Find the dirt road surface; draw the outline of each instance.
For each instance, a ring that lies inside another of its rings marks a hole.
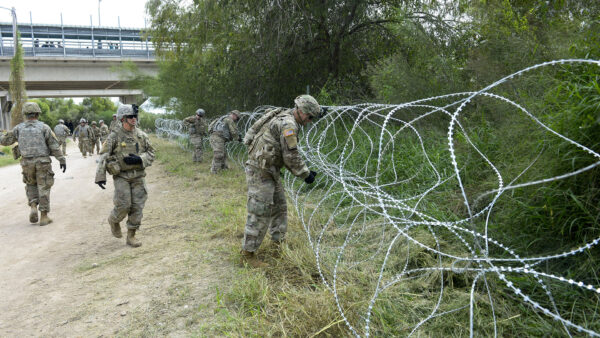
[[[110,177],[105,191],[93,183],[98,156],[83,158],[76,146],[69,142],[66,173],[60,171],[57,160],[53,159],[55,182],[51,192],[51,207],[50,216],[54,222],[44,227],[28,222],[29,211],[19,164],[0,168],[0,337],[53,336],[105,336],[137,334],[184,336],[188,334],[185,323],[162,323],[161,320],[179,320],[161,312],[178,313],[180,317],[185,317],[190,303],[201,302],[210,309],[212,294],[223,272],[211,262],[210,270],[199,279],[191,275],[197,271],[202,271],[202,262],[194,262],[192,271],[185,271],[189,253],[166,247],[171,243],[180,243],[177,232],[169,230],[173,237],[168,240],[164,231],[172,226],[158,223],[157,214],[174,193],[165,186],[172,184],[157,164],[148,169],[147,183],[150,194],[146,205],[142,229],[139,233],[143,246],[135,249],[125,246],[125,238],[119,239],[112,237],[106,220],[112,207],[113,186]],[[180,304],[163,304],[164,299],[172,299],[166,294],[181,289],[187,291]],[[170,327],[165,331],[150,331],[145,323],[147,316],[152,316],[152,327]]]

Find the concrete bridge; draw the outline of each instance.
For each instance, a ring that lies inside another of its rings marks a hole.
[[[123,103],[142,103],[143,95],[141,89],[131,88],[124,77],[115,69],[126,62],[133,62],[144,75],[157,75],[158,68],[156,64],[153,45],[142,33],[140,29],[122,28],[71,26],[55,25],[19,24],[18,27],[21,37],[20,41],[25,54],[25,81],[28,98],[77,97],[119,97]],[[14,38],[12,23],[0,23],[0,104],[2,109],[0,116],[0,129],[10,128],[10,114],[11,100],[9,91],[10,62],[14,53]]]

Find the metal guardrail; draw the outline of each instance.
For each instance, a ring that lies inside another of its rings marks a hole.
[[[26,56],[100,57],[120,57],[153,59],[155,55],[154,45],[147,38],[142,36],[141,29],[122,28],[51,25],[41,25],[35,24],[27,25],[19,24],[17,28],[21,36],[20,41]],[[0,56],[12,56],[14,52],[14,37],[12,24],[6,23],[0,23]]]

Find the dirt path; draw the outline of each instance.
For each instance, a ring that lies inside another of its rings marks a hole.
[[[178,204],[175,178],[169,178],[158,164],[148,169],[147,183],[150,194],[146,205],[143,226],[139,236],[144,244],[141,248],[133,249],[124,245],[124,240],[111,237],[106,219],[112,207],[112,181],[109,177],[106,191],[93,184],[97,155],[84,159],[74,145],[69,142],[66,174],[59,170],[58,164],[54,159],[55,182],[51,194],[51,216],[53,223],[44,227],[28,223],[28,210],[19,165],[0,168],[0,207],[2,211],[0,223],[0,337],[49,336],[102,336],[120,334],[141,334],[183,336],[188,334],[189,325],[181,321],[196,303],[203,303],[208,317],[214,302],[214,289],[231,271],[231,264],[223,263],[217,264],[210,258],[190,263],[192,254],[183,241],[186,235],[185,231],[173,231],[177,224],[165,224],[162,216],[170,202],[184,209],[188,206]],[[173,291],[186,290],[186,294],[173,304]],[[145,322],[149,316],[156,322],[149,327]]]

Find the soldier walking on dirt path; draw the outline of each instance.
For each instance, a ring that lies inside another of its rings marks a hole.
[[[188,124],[189,126],[190,141],[194,148],[194,152],[193,159],[194,162],[202,162],[203,158],[203,139],[207,133],[207,126],[204,117],[205,113],[204,109],[199,108],[194,116],[190,116],[184,119],[184,123]]]
[[[100,129],[97,125],[96,121],[92,121],[91,123],[91,127],[93,134],[92,138],[91,139],[91,152],[89,153],[93,154],[95,149],[97,154],[99,154],[100,150]]]
[[[100,134],[100,141],[102,145],[110,132],[109,128],[105,125],[103,120],[99,120],[100,128],[99,126]]]
[[[66,172],[66,161],[60,148],[59,142],[52,130],[49,126],[38,120],[41,110],[37,103],[31,102],[26,102],[23,107],[23,113],[26,121],[19,124],[6,134],[0,135],[0,144],[8,146],[18,141],[18,145],[13,150],[16,154],[15,158],[22,157],[20,161],[24,181],[26,185],[26,193],[30,207],[29,222],[38,223],[38,205],[40,213],[40,227],[53,222],[48,216],[50,209],[50,191],[54,181],[54,173],[52,169],[50,156],[54,156],[59,161],[61,170]]]
[[[113,114],[112,119],[112,120],[109,127],[110,131],[116,131],[120,125],[120,121],[117,120],[117,114]]]
[[[147,198],[147,189],[145,181],[145,168],[151,165],[155,157],[154,150],[147,135],[137,127],[137,119],[138,115],[137,106],[122,104],[117,111],[117,119],[122,122],[116,131],[110,133],[102,148],[100,161],[97,168],[95,182],[100,188],[105,189],[107,171],[112,175],[115,189],[113,198],[114,208],[107,219],[114,237],[122,238],[120,222],[127,217],[127,235],[126,244],[133,247],[140,247],[142,243],[135,238],[136,231],[140,228],[145,202]]]
[[[238,133],[236,123],[239,119],[240,113],[236,109],[227,114],[222,116],[209,124],[210,143],[213,150],[213,158],[211,170],[211,173],[215,174],[224,169],[228,169],[226,162],[227,153],[226,152],[226,143],[235,140],[241,143],[241,137]]]
[[[307,184],[313,184],[317,173],[308,169],[297,148],[298,144],[298,130],[300,125],[305,125],[320,115],[321,109],[317,101],[311,95],[300,95],[295,100],[295,109],[275,109],[268,112],[256,122],[252,126],[245,135],[244,142],[248,147],[248,159],[245,167],[248,188],[247,217],[241,254],[244,261],[253,267],[263,267],[268,265],[256,258],[255,253],[260,246],[268,229],[273,242],[279,246],[284,239],[287,231],[287,211],[286,198],[280,176],[281,167],[287,168],[293,175],[304,179]]]
[[[84,158],[88,155],[88,151],[92,156],[93,150],[91,147],[91,141],[93,136],[93,132],[91,128],[87,124],[86,118],[80,118],[80,125],[76,127],[73,133],[74,137],[73,138],[78,140],[80,150]]]
[[[70,135],[70,131],[68,127],[64,124],[64,120],[60,119],[59,119],[58,123],[54,128],[54,132],[57,137],[60,147],[61,145],[62,152],[64,156],[67,156],[66,151],[66,137]]]

